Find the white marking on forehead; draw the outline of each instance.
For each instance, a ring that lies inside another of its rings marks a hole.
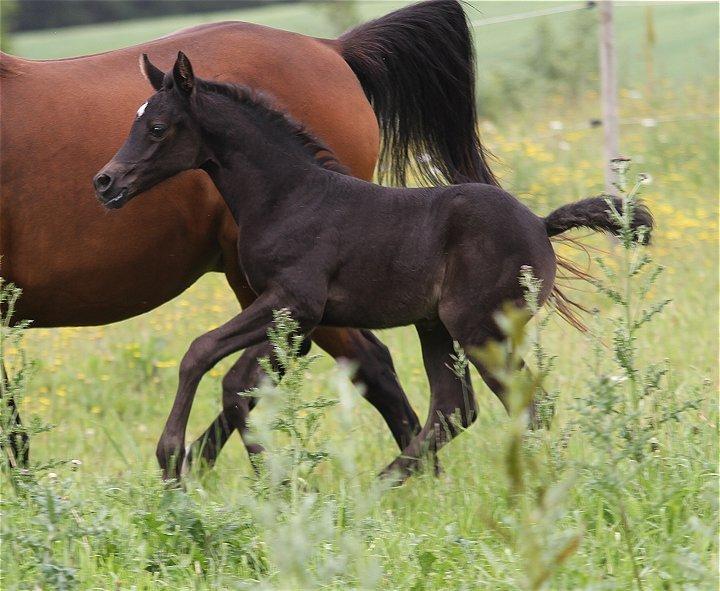
[[[140,118],[144,113],[148,103],[146,102],[145,102],[138,108],[137,113],[137,118]]]

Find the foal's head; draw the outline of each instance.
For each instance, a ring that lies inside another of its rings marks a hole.
[[[204,151],[199,127],[193,116],[191,104],[196,90],[196,83],[190,62],[180,51],[171,72],[164,73],[150,62],[144,53],[141,60],[141,70],[156,92],[148,101],[140,106],[128,137],[118,152],[93,179],[97,196],[106,207],[116,209],[121,207],[137,194],[149,189],[158,183],[182,171],[200,167],[211,159]]]

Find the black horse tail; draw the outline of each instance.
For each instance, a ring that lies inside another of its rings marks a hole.
[[[616,219],[610,215],[610,205],[607,200],[610,199],[615,210],[621,214],[624,210],[624,204],[622,199],[618,197],[601,196],[586,199],[560,207],[548,215],[544,220],[548,236],[552,237],[571,229],[583,227],[616,235],[620,234],[621,228]],[[632,215],[631,226],[637,239],[648,244],[653,227],[653,218],[649,210],[641,203],[635,203]],[[640,233],[640,227],[645,227],[644,231]]]
[[[415,173],[418,181],[433,184],[475,182],[499,185],[487,162],[488,154],[481,144],[477,129],[474,62],[474,49],[467,20],[461,4],[456,0],[430,0],[403,8],[349,30],[338,39],[341,54],[357,76],[378,118],[383,140],[379,165],[379,178],[400,185],[406,185],[408,169]]]
[[[614,209],[619,213],[624,213],[624,202],[620,197],[602,195],[565,205],[553,211],[543,220],[549,237],[554,237],[574,228],[583,228],[610,233],[617,236],[621,235],[622,227],[611,213],[610,200]],[[560,315],[573,326],[585,333],[587,329],[577,312],[587,313],[588,311],[583,305],[567,297],[559,284],[565,281],[578,279],[592,282],[596,279],[572,260],[556,253],[557,265],[562,271],[552,288],[553,299]],[[641,203],[636,202],[633,207],[631,225],[636,240],[644,244],[649,244],[654,222],[649,209]],[[556,239],[573,245],[588,253],[587,247],[577,240],[567,237],[560,237]]]

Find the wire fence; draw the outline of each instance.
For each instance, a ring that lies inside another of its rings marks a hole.
[[[570,12],[592,8],[595,6],[595,2],[585,2],[577,4],[566,5],[514,14],[491,17],[483,19],[479,19],[471,21],[471,26],[478,27],[522,20]]]
[[[601,101],[603,109],[603,118],[596,118],[566,126],[562,121],[553,121],[549,123],[550,131],[546,133],[506,139],[515,142],[559,138],[565,133],[595,129],[603,129],[603,143],[606,161],[621,154],[618,145],[620,127],[637,125],[650,128],[667,123],[685,121],[718,120],[718,113],[695,113],[680,115],[668,115],[649,117],[620,118],[618,113],[617,94],[616,57],[614,43],[614,30],[612,22],[612,6],[623,7],[643,7],[638,2],[612,2],[608,0],[600,0],[599,2],[589,1],[557,5],[530,11],[472,20],[471,25],[476,28],[545,17],[598,8],[599,12],[600,29],[599,58],[601,74]],[[683,5],[683,1],[673,1],[652,3],[658,5]],[[612,173],[606,170],[606,184],[610,187]]]

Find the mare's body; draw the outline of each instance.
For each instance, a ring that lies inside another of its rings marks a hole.
[[[435,451],[458,431],[452,417],[458,412],[461,425],[467,427],[477,415],[474,398],[450,368],[454,340],[471,352],[503,336],[493,317],[505,301],[523,305],[523,291],[518,277],[527,266],[542,283],[538,303],[543,303],[552,291],[557,261],[548,237],[580,225],[616,231],[601,197],[563,207],[546,218],[539,218],[512,196],[491,184],[471,184],[422,189],[386,188],[347,176],[328,150],[299,125],[271,107],[251,89],[197,80],[186,57],[180,52],[172,73],[165,74],[144,58],[145,75],[158,92],[140,110],[125,144],[94,180],[98,196],[108,208],[120,208],[150,186],[191,167],[205,169],[224,198],[240,230],[237,248],[242,271],[258,299],[228,323],[196,339],[181,362],[178,394],[156,453],[167,477],[172,474],[173,458],[181,459],[188,414],[200,379],[213,365],[231,353],[263,341],[276,309],[288,309],[306,335],[320,326],[389,327],[415,324],[419,333],[432,396],[427,423],[386,470],[406,477],[418,464],[423,451]],[[469,355],[481,375],[507,407],[503,389],[475,355]]]
[[[220,23],[195,27],[131,48],[64,60],[33,61],[2,54],[0,65],[1,142],[0,252],[2,276],[24,289],[16,311],[17,319],[32,319],[32,327],[79,326],[111,323],[143,313],[180,294],[207,271],[223,272],[242,307],[249,305],[255,297],[240,269],[237,254],[237,226],[211,180],[199,171],[188,171],[152,189],[150,197],[132,204],[119,215],[109,216],[97,202],[87,181],[121,144],[129,121],[149,92],[138,71],[137,56],[147,50],[162,64],[171,64],[179,48],[192,52],[201,75],[214,79],[260,86],[273,94],[277,105],[312,127],[354,176],[371,179],[378,157],[380,135],[376,115],[367,97],[374,101],[388,151],[382,168],[392,167],[401,182],[410,147],[429,153],[447,177],[458,175],[477,180],[492,177],[484,164],[475,131],[472,48],[462,7],[452,0],[438,0],[407,8],[350,31],[337,40],[323,40],[246,23]],[[388,351],[373,335],[353,330],[321,329],[312,337],[333,356],[351,358],[358,366],[358,379],[366,384],[366,398],[380,411],[401,447],[420,426],[396,379]],[[243,418],[254,402],[235,394],[253,388],[258,373],[255,358],[268,352],[261,344],[234,365],[223,382],[224,399],[237,401],[229,417],[220,415],[207,432],[206,458],[210,461],[235,428],[244,429]]]

